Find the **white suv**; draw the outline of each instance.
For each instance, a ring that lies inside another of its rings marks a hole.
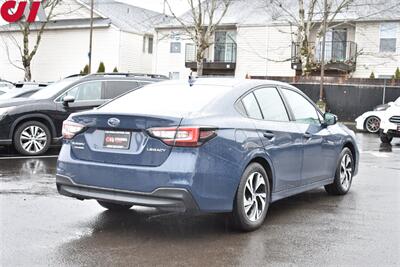
[[[380,130],[380,138],[383,144],[384,143],[389,143],[392,141],[393,137],[400,137],[400,105],[399,101],[396,101],[394,105],[390,106],[382,115],[381,117]]]

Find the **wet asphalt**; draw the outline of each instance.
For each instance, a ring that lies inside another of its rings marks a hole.
[[[225,215],[207,215],[191,216],[180,214],[160,213],[152,209],[134,207],[129,212],[115,213],[106,211],[94,201],[80,201],[58,195],[55,185],[55,168],[57,149],[53,149],[43,158],[24,158],[0,149],[0,266],[170,266],[174,265],[185,266],[288,266],[400,266],[400,139],[395,139],[392,146],[382,146],[377,136],[358,133],[357,138],[362,152],[359,173],[354,179],[351,191],[345,196],[336,197],[327,195],[322,187],[272,204],[265,223],[259,230],[251,233],[240,233],[231,229]]]

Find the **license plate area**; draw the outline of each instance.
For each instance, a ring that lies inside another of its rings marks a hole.
[[[131,136],[131,132],[121,131],[105,131],[104,134],[103,148],[116,149],[129,149],[130,142]]]

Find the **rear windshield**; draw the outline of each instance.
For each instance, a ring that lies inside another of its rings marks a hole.
[[[215,99],[229,91],[230,87],[226,86],[200,85],[196,85],[191,86],[182,84],[155,84],[140,88],[110,102],[99,109],[101,111],[154,115],[177,116],[181,116],[199,111],[205,107]]]

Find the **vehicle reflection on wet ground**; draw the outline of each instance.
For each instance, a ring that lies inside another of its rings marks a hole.
[[[265,223],[259,230],[251,233],[242,233],[231,230],[225,214],[196,215],[169,213],[161,213],[154,209],[135,207],[127,212],[117,213],[106,211],[93,201],[80,201],[61,196],[57,193],[54,181],[56,157],[23,158],[3,154],[0,158],[0,240],[0,266],[22,266],[45,265],[56,266],[97,265],[101,266],[120,265],[206,265],[218,266],[225,265],[253,266],[258,265],[304,265],[309,266],[322,265],[395,266],[400,264],[400,196],[400,139],[394,139],[392,145],[381,145],[377,135],[357,134],[361,152],[360,169],[349,194],[343,197],[328,196],[322,188],[273,203]],[[53,150],[47,156],[55,155],[58,150]]]

